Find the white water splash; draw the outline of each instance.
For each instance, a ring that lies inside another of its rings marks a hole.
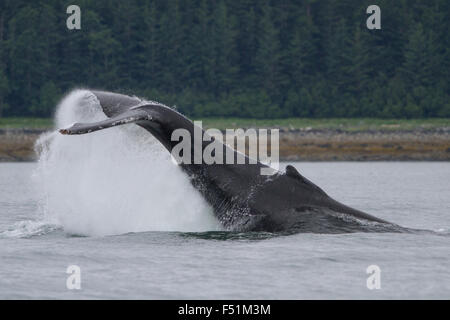
[[[6,230],[0,232],[0,238],[4,237],[5,238],[26,238],[34,236],[44,235],[60,229],[60,226],[48,223],[44,220],[23,220],[25,221],[20,221],[16,223]]]
[[[170,161],[170,155],[149,132],[133,124],[129,124],[84,135],[64,136],[56,132],[42,135],[36,144],[39,160],[36,177],[42,192],[42,208],[47,222],[62,225],[66,232],[85,235],[106,235],[145,231],[204,231],[220,229],[210,207],[190,183],[186,175]],[[63,99],[58,108],[55,119],[57,128],[65,128],[76,122],[95,122],[106,118],[95,96],[86,90],[75,90]]]

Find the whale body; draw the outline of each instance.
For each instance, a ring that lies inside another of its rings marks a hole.
[[[224,164],[206,164],[203,160],[199,163],[179,163],[180,168],[188,175],[192,183],[212,207],[216,216],[225,229],[235,231],[300,232],[328,233],[367,232],[397,232],[404,231],[401,227],[341,203],[328,196],[322,189],[303,176],[292,166],[288,165],[285,172],[276,171],[273,175],[261,175],[261,169],[269,167],[258,161],[251,163],[249,158],[245,156],[245,164]],[[160,103],[116,93],[100,91],[89,91],[95,96],[108,119],[93,123],[76,123],[69,128],[61,129],[60,133],[69,135],[84,134],[116,126],[133,123],[149,131],[170,153],[178,142],[171,139],[174,131],[181,128],[187,130],[193,140],[195,125],[192,121],[172,108]],[[213,141],[202,141],[202,150],[191,149],[191,159],[193,159]],[[223,155],[230,151],[230,147],[222,143]],[[231,151],[235,159],[243,155],[232,149]]]

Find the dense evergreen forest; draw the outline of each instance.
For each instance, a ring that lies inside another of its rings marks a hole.
[[[409,118],[432,117],[450,117],[450,29],[450,0],[379,0],[375,1],[347,0],[201,0],[193,1],[171,0],[110,0],[44,1],[0,0],[0,116],[51,116],[58,99],[70,89],[88,87],[132,93],[173,105],[186,114],[197,117],[230,116],[259,118],[288,117],[404,117]],[[68,30],[66,7],[76,3],[81,9],[81,30]],[[376,3],[381,9],[381,30],[368,30],[366,7]]]

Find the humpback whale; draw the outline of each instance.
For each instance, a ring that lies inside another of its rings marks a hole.
[[[251,231],[282,232],[342,233],[355,232],[398,232],[403,231],[402,227],[345,205],[335,200],[319,187],[302,175],[291,165],[287,166],[285,172],[278,171],[272,175],[260,175],[261,168],[269,167],[258,161],[250,164],[249,160],[242,164],[217,164],[202,163],[179,163],[180,168],[188,175],[192,183],[212,207],[217,217],[226,230],[246,232]],[[76,123],[68,128],[58,130],[65,135],[84,134],[116,126],[133,123],[147,130],[170,152],[178,142],[171,139],[173,131],[181,128],[187,130],[194,138],[195,123],[174,109],[163,104],[117,93],[101,91],[89,91],[95,96],[108,119],[93,123]],[[201,151],[191,147],[192,160]],[[211,141],[202,141],[202,149],[206,148]],[[223,144],[223,156],[230,146]],[[238,151],[232,150],[234,157],[238,157]]]

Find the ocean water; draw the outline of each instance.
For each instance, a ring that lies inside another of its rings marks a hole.
[[[425,298],[450,299],[450,236],[450,203],[448,185],[450,178],[450,163],[418,163],[384,162],[331,163],[294,163],[298,170],[321,186],[331,195],[349,205],[362,209],[403,226],[436,230],[436,234],[358,233],[336,235],[316,234],[299,234],[282,236],[260,233],[242,234],[217,231],[213,222],[209,231],[195,229],[206,229],[211,222],[206,216],[201,227],[188,224],[181,233],[177,222],[173,224],[173,231],[156,231],[170,228],[171,218],[153,224],[147,221],[132,223],[124,211],[122,221],[124,226],[116,232],[118,216],[108,219],[108,212],[91,211],[92,220],[87,221],[82,212],[70,212],[73,217],[62,222],[52,221],[43,210],[50,210],[42,201],[42,188],[36,181],[37,163],[0,163],[0,299],[34,299],[38,298],[63,299],[109,298],[178,299],[339,299]],[[65,284],[69,276],[66,272],[69,265],[78,265],[81,271],[81,290],[69,290]],[[370,264],[380,267],[380,289],[369,290],[366,283],[369,276],[365,271]],[[180,219],[187,210],[182,206],[176,209]],[[184,191],[169,189],[160,191],[169,195]],[[144,201],[150,216],[153,210],[151,205]],[[59,199],[68,204],[79,199]],[[106,229],[111,234],[101,234]]]
[[[42,135],[35,147],[40,159],[34,163],[0,163],[0,299],[7,299],[231,299],[315,299],[450,298],[450,162],[342,162],[294,163],[299,172],[317,184],[333,197],[346,204],[405,227],[432,230],[428,233],[401,233],[303,234],[285,235],[262,233],[236,233],[223,231],[209,206],[192,186],[183,172],[172,162],[169,154],[149,133],[135,125],[131,124],[78,136],[63,136],[56,131]],[[58,107],[55,119],[55,129],[69,126],[74,122],[94,122],[105,118],[95,98],[87,91],[77,90],[65,97]],[[379,269],[379,289],[369,289],[367,268],[374,265]],[[66,272],[71,265],[79,268],[80,289],[69,289],[73,275]]]

